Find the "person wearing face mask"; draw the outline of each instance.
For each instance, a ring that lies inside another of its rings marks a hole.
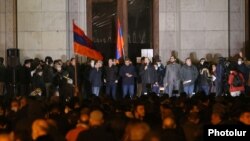
[[[25,60],[23,66],[20,68],[18,77],[19,83],[20,84],[19,87],[19,91],[21,96],[28,96],[29,92],[30,94],[31,77],[31,60]]]
[[[244,86],[245,84],[245,93],[248,94],[249,90],[249,86],[247,86],[247,84],[249,77],[249,69],[245,64],[242,57],[239,57],[237,61],[237,69],[241,74],[242,72],[242,74],[244,78],[245,82]]]
[[[79,69],[79,67],[77,63],[76,58],[71,58],[70,63],[68,67],[65,69],[69,72],[69,76],[73,81],[73,83],[75,86],[78,85],[79,77],[78,79],[79,75],[78,76],[79,72],[78,67]]]
[[[46,90],[46,97],[48,98],[50,93],[53,80],[54,73],[53,70],[53,61],[51,57],[47,56],[45,59],[45,64],[43,70],[43,72],[44,76],[43,74]]]
[[[53,87],[57,89],[59,88],[60,83],[62,79],[62,67],[58,62],[54,62],[54,72],[53,83]]]
[[[197,68],[198,72],[202,72],[203,69],[208,67],[205,66],[207,62],[205,58],[201,58],[198,64],[197,63]],[[201,77],[201,73],[199,73],[198,77],[195,83],[195,86],[194,91],[196,92],[204,90],[199,88],[202,88],[200,86],[200,82],[199,81],[202,76]]]
[[[81,91],[82,95],[79,95],[83,97],[83,99],[88,99],[88,98],[92,92],[93,91],[89,88],[91,88],[91,84],[89,80],[89,75],[91,70],[94,68],[95,60],[88,60],[86,63],[82,64],[82,71],[78,72],[81,74],[79,74],[82,81],[82,85],[83,85],[81,89]]]
[[[32,78],[31,84],[34,91],[36,89],[41,89],[42,93],[43,96],[45,93],[46,87],[45,89],[45,84],[43,76],[43,70],[39,68],[40,69],[36,69],[36,71]]]
[[[163,85],[163,81],[165,74],[166,69],[164,65],[162,64],[160,59],[157,59],[156,62],[156,66],[155,66],[157,73],[159,86],[162,87]]]

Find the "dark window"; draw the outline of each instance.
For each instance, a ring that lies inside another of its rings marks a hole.
[[[147,49],[151,48],[152,34],[152,0],[128,0],[128,54],[131,59],[135,60],[135,58],[141,56],[141,49]]]
[[[93,2],[92,5],[92,25],[93,29],[92,36],[95,48],[96,48],[103,54],[105,58],[115,57],[114,51],[115,53],[116,35],[116,22],[117,4],[117,0],[110,0],[106,2],[100,1],[102,2]]]
[[[141,49],[147,49],[152,48],[152,0],[127,0],[128,20],[128,55],[134,62],[137,56],[141,56]],[[96,0],[92,2],[92,37],[95,47],[103,54],[106,59],[111,57],[114,58],[116,50],[116,29],[117,11],[120,9],[117,9],[117,0]]]

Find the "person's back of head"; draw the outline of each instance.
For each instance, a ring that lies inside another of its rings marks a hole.
[[[210,121],[212,125],[217,125],[221,123],[222,121],[222,113],[214,112],[212,112]]]
[[[20,102],[20,108],[22,108],[28,105],[28,101],[27,97],[21,97]]]
[[[1,133],[3,134],[0,134],[0,141],[12,141],[10,134],[5,133]]]
[[[49,126],[47,122],[45,121],[47,120],[42,119],[39,119],[35,120],[32,124],[32,139],[35,140],[38,138],[42,136],[44,136],[48,134],[48,130]]]
[[[79,122],[88,122],[90,117],[90,109],[88,108],[82,108],[80,112],[80,117]]]
[[[161,118],[164,119],[167,117],[171,116],[175,116],[174,115],[172,108],[170,104],[163,104],[160,106],[161,114]]]
[[[169,117],[165,117],[162,124],[162,128],[165,129],[175,129],[176,128],[176,124],[175,119],[171,116],[167,116]]]
[[[48,63],[54,62],[53,61],[53,60],[51,56],[46,56],[45,58],[45,62]]]
[[[126,128],[125,131],[125,133],[123,139],[125,141],[142,141],[145,137],[150,131],[150,128],[146,123],[138,121],[134,121],[136,122],[129,123]]]
[[[250,108],[246,107],[244,107],[239,111],[241,111],[238,119],[239,119],[240,122],[245,125],[250,125]]]
[[[188,117],[188,121],[194,124],[198,124],[200,120],[200,116],[198,112],[191,112],[190,114],[189,112],[187,119]]]
[[[98,110],[95,110],[90,113],[89,122],[90,126],[99,126],[103,124],[104,120],[102,111]]]

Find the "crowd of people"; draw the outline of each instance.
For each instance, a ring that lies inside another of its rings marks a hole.
[[[228,94],[232,96],[237,96],[242,93],[247,95],[249,92],[249,71],[250,67],[244,63],[244,58],[239,57],[235,60],[230,60],[220,57],[216,63],[208,62],[205,58],[201,58],[199,62],[194,64],[190,58],[186,58],[183,64],[175,56],[171,56],[165,65],[158,57],[152,61],[147,57],[142,57],[140,62],[136,64],[132,63],[129,58],[119,62],[117,59],[108,59],[107,62],[90,60],[85,63],[76,63],[76,59],[74,58],[65,62],[61,60],[55,60],[53,61],[51,57],[46,57],[44,61],[37,58],[25,60],[23,66],[9,67],[5,67],[3,64],[3,57],[0,61],[0,71],[1,75],[0,80],[0,95],[21,96],[27,96],[31,94],[39,94],[44,97],[48,98],[57,91],[60,93],[60,97],[64,100],[69,99],[76,95],[80,95],[81,98],[87,98],[91,94],[106,96],[116,99],[122,98],[129,96],[130,98],[139,97],[150,92],[154,92],[157,94],[168,94],[170,97],[184,92],[190,97],[197,92],[202,91],[209,95],[210,93],[214,93],[218,96]],[[236,85],[236,78],[239,84]]]
[[[158,58],[154,58],[151,62],[148,57],[142,57],[140,63],[134,65],[128,58],[120,62],[115,59],[110,59],[106,62],[90,60],[86,63],[81,64],[77,62],[75,58],[65,62],[47,57],[43,61],[37,58],[33,59],[25,60],[23,66],[9,67],[5,67],[3,57],[0,61],[0,140],[15,141],[45,140],[50,141],[135,141],[192,141],[203,140],[203,127],[206,125],[220,125],[227,124],[250,125],[249,84],[248,86],[249,71],[249,67],[244,63],[245,59],[239,56],[236,60],[230,60],[220,57],[217,63],[208,62],[205,58],[201,58],[198,64],[194,64],[189,57],[182,64],[175,56],[171,56],[166,65]]]

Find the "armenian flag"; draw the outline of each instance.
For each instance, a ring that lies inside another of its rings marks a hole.
[[[117,39],[116,54],[116,59],[120,59],[123,55],[124,44],[123,35],[123,34],[121,26],[119,19],[118,18],[117,25]]]
[[[103,60],[103,58],[102,54],[93,48],[93,44],[91,40],[86,36],[83,30],[74,23],[74,20],[73,22],[73,26],[74,42],[74,50],[75,54],[77,54],[91,58],[97,60]]]

